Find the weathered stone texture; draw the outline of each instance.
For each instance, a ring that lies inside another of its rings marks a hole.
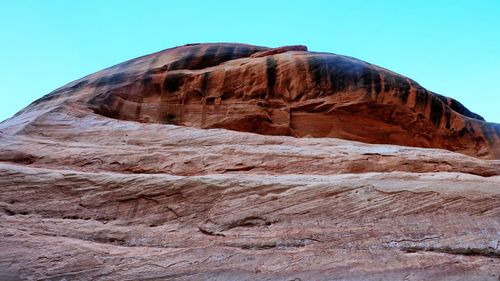
[[[119,64],[71,83],[33,103],[12,118],[0,123],[0,280],[480,280],[498,280],[500,273],[500,169],[499,124],[488,123],[454,100],[427,91],[412,80],[376,66],[351,58],[331,54],[307,52],[305,46],[292,46],[273,49],[239,44],[199,44],[174,48]]]

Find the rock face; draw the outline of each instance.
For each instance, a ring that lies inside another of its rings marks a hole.
[[[0,280],[421,280],[498,280],[500,273],[500,173],[499,124],[488,123],[456,101],[425,90],[414,81],[365,62],[331,54],[307,52],[304,46],[292,46],[273,49],[239,44],[201,44],[178,47],[122,63],[69,84],[45,96],[0,125]]]
[[[365,142],[441,148],[490,159],[500,159],[500,125],[484,122],[483,118],[467,109],[457,101],[428,91],[412,80],[387,70],[353,58],[325,53],[307,52],[305,46],[292,46],[273,49],[239,44],[196,44],[179,47],[131,60],[73,82],[39,100],[25,110],[30,111],[56,107],[63,103],[79,104],[101,115],[122,120],[190,126],[201,128],[220,128],[271,135],[288,135],[302,137],[333,137]]]

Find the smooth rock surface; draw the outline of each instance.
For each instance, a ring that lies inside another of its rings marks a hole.
[[[206,118],[187,101],[185,113],[174,103],[169,103],[165,112],[159,99],[163,94],[146,91],[145,75],[166,77],[175,73],[192,77],[206,73],[215,80],[223,69],[247,73],[255,68],[257,75],[254,83],[268,85],[265,62],[271,56],[278,62],[276,80],[285,79],[282,58],[296,56],[295,63],[309,56],[323,58],[317,53],[307,53],[302,45],[272,49],[242,45],[194,45],[171,49],[124,63],[69,84],[33,104],[0,125],[0,280],[497,280],[500,276],[500,163],[495,135],[496,124],[486,123],[447,97],[441,108],[450,112],[450,128],[475,128],[454,138],[446,134],[446,117],[436,125],[430,116],[428,105],[425,110],[388,102],[396,91],[380,92],[376,101],[365,104],[366,90],[351,90],[358,77],[349,83],[349,92],[314,96],[327,104],[345,102],[344,121],[358,122],[381,132],[404,119],[383,119],[385,106],[390,104],[408,116],[422,114],[421,126],[402,127],[392,140],[400,145],[408,133],[418,140],[423,128],[428,128],[430,142],[415,145],[442,147],[446,142],[461,154],[442,149],[381,144],[374,130],[363,134],[353,131],[351,137],[368,143],[332,138],[292,137],[289,128],[283,132],[259,123],[256,131],[239,123],[257,108],[258,99],[239,97],[235,94],[220,102],[231,108],[237,121],[224,123],[206,110]],[[311,129],[323,124],[320,117],[331,109],[305,110]],[[206,88],[215,94],[217,87],[236,87],[236,76],[225,82],[223,74],[220,82],[208,82]],[[296,87],[308,87],[307,70],[299,80],[295,73],[287,83]],[[183,112],[165,125],[158,112],[173,114],[173,107]],[[170,97],[180,97],[198,82],[189,80]],[[486,141],[475,148],[469,145],[469,138],[482,138]],[[212,57],[189,56],[193,48]],[[332,125],[335,130],[318,130],[330,136],[343,128]],[[297,126],[291,125],[297,136],[308,135]],[[394,78],[398,74],[367,65]],[[350,58],[324,55],[329,58],[360,62]],[[281,85],[277,81],[272,89],[277,96]],[[127,85],[136,90],[115,93]],[[299,98],[292,108],[308,102]],[[362,103],[371,111],[358,112]],[[230,46],[234,48],[230,55],[223,55]],[[430,101],[437,97],[426,91]],[[327,69],[320,76],[329,76]],[[234,129],[226,124],[238,124]]]
[[[365,142],[448,149],[473,156],[491,159],[500,159],[500,125],[486,122],[481,116],[471,112],[456,100],[430,92],[411,79],[374,65],[349,57],[326,53],[310,52],[303,46],[288,46],[274,49],[241,44],[192,44],[166,50],[125,62],[77,80],[36,101],[20,113],[52,110],[64,104],[78,105],[91,109],[98,114],[117,119],[153,123],[181,125],[203,128],[220,128],[271,135],[287,135],[299,137],[332,137]]]

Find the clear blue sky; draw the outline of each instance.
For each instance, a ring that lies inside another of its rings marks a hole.
[[[489,121],[500,122],[500,1],[429,0],[303,1],[255,1],[189,1],[65,0],[0,0],[0,120],[7,118],[39,97],[75,79],[128,59],[178,45],[197,42],[239,42],[273,47],[292,44],[306,44],[310,50],[349,55],[387,68],[412,78],[428,89],[457,99],[473,111],[482,115]]]

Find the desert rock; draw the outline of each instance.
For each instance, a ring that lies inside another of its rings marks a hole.
[[[237,44],[194,44],[170,49],[119,64],[66,85],[35,102],[0,125],[0,280],[409,280],[498,280],[500,273],[500,175],[499,124],[488,123],[455,100],[429,92],[410,79],[360,60],[331,54],[310,52],[303,46],[268,48]]]

